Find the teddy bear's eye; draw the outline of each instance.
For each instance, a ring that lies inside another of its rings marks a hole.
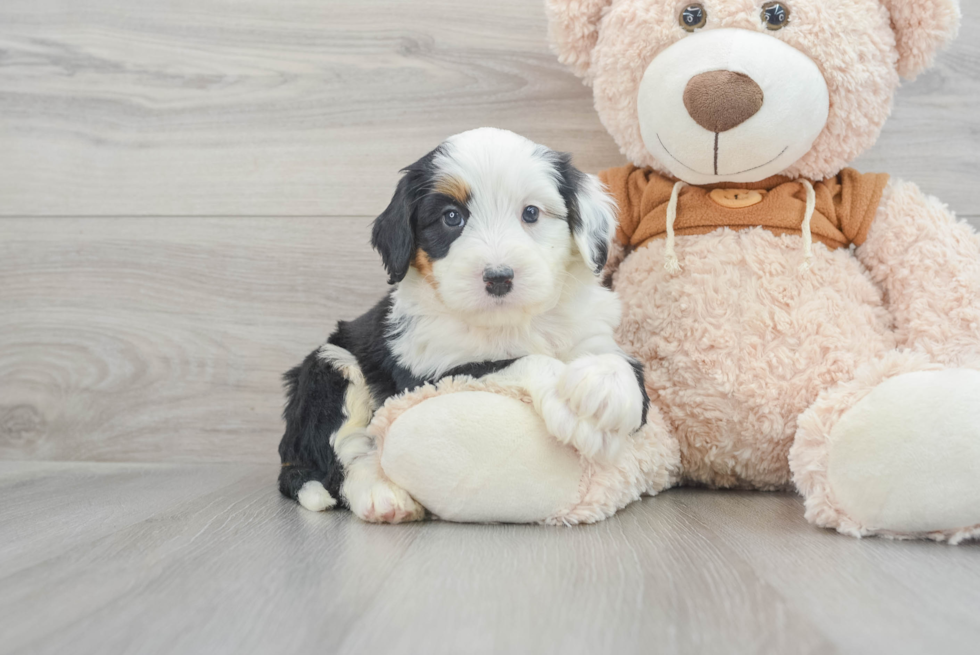
[[[768,30],[774,31],[782,29],[789,22],[790,11],[788,6],[781,2],[769,2],[763,6],[762,13],[762,19]]]
[[[701,3],[688,5],[681,13],[679,18],[679,22],[682,28],[689,32],[693,32],[697,29],[704,27],[706,23],[707,13]]]

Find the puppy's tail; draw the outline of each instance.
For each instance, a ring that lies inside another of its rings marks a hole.
[[[283,463],[278,481],[280,491],[283,495],[296,501],[305,508],[312,511],[323,511],[336,507],[343,507],[347,505],[339,498],[340,494],[332,495],[327,488],[339,489],[340,481],[330,481],[331,476],[328,472],[289,463]]]

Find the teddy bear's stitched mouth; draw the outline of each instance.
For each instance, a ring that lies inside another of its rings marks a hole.
[[[663,141],[658,132],[657,137],[660,144],[668,155],[675,161],[682,166],[699,175],[706,176],[719,176],[717,165],[719,149],[719,135],[715,133],[715,145],[714,149],[715,167],[714,173],[704,173],[689,166],[672,154]],[[787,145],[782,151],[769,161],[754,167],[737,172],[724,175],[739,175],[763,168],[774,162],[782,156],[789,148]]]

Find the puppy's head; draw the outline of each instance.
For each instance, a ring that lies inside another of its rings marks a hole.
[[[597,275],[603,268],[615,226],[614,205],[595,177],[581,173],[570,164],[570,158],[508,131],[484,128],[456,135],[406,169],[389,206],[374,222],[372,243],[382,256],[391,283],[426,284],[448,309],[475,322],[507,322],[546,311],[556,305],[569,276]]]

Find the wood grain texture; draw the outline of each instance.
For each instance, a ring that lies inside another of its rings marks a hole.
[[[0,496],[5,500],[0,515],[0,579],[20,570],[39,564],[111,533],[145,521],[150,517],[250,476],[254,479],[256,470],[267,472],[269,467],[217,466],[202,467],[159,464],[112,464],[0,461]]]
[[[762,501],[756,493],[724,493],[693,491],[682,494],[667,494],[659,500],[683,505],[752,566],[759,576],[790,600],[791,608],[809,618],[819,630],[837,644],[846,639],[857,653],[929,653],[959,650],[965,644],[980,644],[980,546],[976,542],[963,549],[924,542],[897,543],[879,539],[854,540],[829,531],[817,530],[804,521],[799,497],[767,494]]]
[[[0,9],[0,215],[278,215],[374,216],[384,207],[399,168],[418,158],[449,134],[486,124],[512,129],[551,146],[573,152],[580,166],[592,172],[624,161],[594,113],[590,91],[559,64],[548,48],[542,0],[345,0],[231,1],[132,0],[123,7],[115,0],[4,0]],[[978,113],[980,94],[980,3],[965,1],[963,35],[933,70],[901,89],[893,116],[877,146],[856,164],[865,170],[882,170],[917,182],[965,216],[980,215],[976,184],[980,174]]]
[[[0,543],[43,546],[40,552],[0,569],[0,653],[182,653],[460,653],[774,653],[778,654],[972,652],[980,631],[980,547],[849,539],[805,524],[800,499],[787,495],[677,490],[644,501],[598,525],[568,529],[533,526],[471,526],[436,523],[390,526],[364,525],[346,513],[311,514],[278,496],[273,487],[276,466],[42,464],[26,463],[1,466]]]
[[[354,318],[379,300],[387,289],[384,272],[368,244],[369,222],[363,219],[44,219],[0,219],[0,458],[117,461],[221,461],[274,462],[282,428],[279,417],[282,404],[280,375],[325,340],[337,320]]]

